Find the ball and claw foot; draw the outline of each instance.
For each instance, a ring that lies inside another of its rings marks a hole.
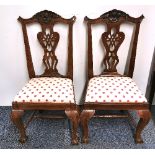
[[[25,138],[20,138],[19,141],[22,145],[23,144],[27,141],[28,137],[27,135]]]
[[[142,144],[143,143],[143,139],[140,137],[136,137],[136,135],[134,135],[134,139],[136,144]]]
[[[86,144],[90,143],[89,142],[88,138],[83,138],[82,141],[82,143]]]
[[[71,143],[73,145],[78,145],[79,142],[79,138],[77,134],[76,133],[76,137],[72,138]]]
[[[78,139],[74,139],[73,141],[72,139],[72,143],[71,141],[72,145],[78,145]]]

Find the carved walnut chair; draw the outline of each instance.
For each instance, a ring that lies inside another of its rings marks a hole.
[[[66,115],[70,120],[72,124],[72,144],[78,144],[77,129],[79,120],[79,116],[76,105],[74,96],[73,81],[73,55],[72,34],[72,30],[76,17],[74,16],[69,19],[64,19],[59,15],[55,13],[50,11],[45,10],[35,14],[33,17],[26,19],[19,17],[18,19],[22,26],[23,33],[25,46],[26,55],[28,72],[30,80],[15,97],[15,98],[12,104],[12,109],[11,118],[13,122],[19,130],[20,134],[20,142],[23,143],[27,140],[24,123],[22,122],[22,118],[24,111],[29,110],[37,110],[41,112],[43,110],[64,110]],[[57,67],[58,60],[55,52],[56,48],[59,41],[59,32],[54,32],[53,28],[56,23],[66,24],[69,28],[68,39],[68,68],[66,77],[62,75],[58,72]],[[44,50],[43,63],[45,67],[44,73],[41,75],[36,75],[34,69],[33,63],[31,55],[31,52],[27,30],[27,26],[34,23],[38,23],[41,27],[41,31],[37,33],[37,37],[40,44],[40,47]],[[51,30],[48,33],[47,30]]]
[[[88,121],[93,117],[126,117],[122,115],[95,115],[95,110],[119,110],[123,113],[123,110],[135,110],[138,112],[140,119],[138,123],[134,137],[136,143],[142,143],[141,133],[142,131],[149,121],[151,115],[149,109],[149,105],[146,99],[142,94],[138,87],[132,78],[135,62],[137,44],[140,25],[143,18],[143,15],[137,18],[132,17],[122,11],[115,9],[105,13],[98,18],[92,19],[85,17],[85,21],[87,22],[88,34],[88,79],[89,79],[86,92],[85,101],[81,115],[81,123],[83,131],[83,136],[82,140],[84,143],[88,143]],[[105,24],[106,28],[106,32],[101,35],[102,42],[105,48],[105,56],[103,60],[103,63],[105,67],[103,72],[99,75],[95,77],[93,70],[92,32],[92,25],[96,24]],[[119,59],[117,55],[118,50],[122,43],[125,38],[125,33],[120,31],[120,26],[124,23],[133,24],[135,29],[134,34],[133,43],[130,43],[131,49],[130,57],[128,57],[129,63],[127,72],[123,75],[119,74],[116,69],[118,62],[119,64]],[[126,116],[129,117],[129,115]]]

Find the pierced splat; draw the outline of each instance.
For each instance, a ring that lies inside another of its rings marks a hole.
[[[139,32],[141,21],[143,20],[144,16],[142,15],[136,18],[131,16],[128,14],[120,10],[118,10],[114,9],[109,11],[94,19],[92,19],[86,16],[84,19],[87,23],[88,37],[88,77],[90,80],[93,76],[94,78],[93,61],[93,50],[92,37],[93,39],[92,32],[92,25],[103,24],[106,26],[107,30],[106,32],[102,34],[102,38],[103,44],[105,47],[106,52],[105,55],[104,64],[105,68],[101,75],[107,74],[114,75],[121,75],[118,73],[116,68],[119,61],[117,54],[117,52],[123,41],[125,37],[124,33],[120,31],[120,26],[125,23],[132,24],[133,24],[134,28],[133,35],[132,39],[130,43],[130,48],[126,64],[125,69],[124,75],[131,77],[133,76],[133,74],[135,63],[137,45]],[[110,32],[114,29],[115,29],[114,33]]]
[[[59,41],[59,34],[56,32],[51,31],[48,33],[45,32],[47,31],[42,31],[44,32],[39,32],[37,35],[37,37],[40,43],[44,50],[43,62],[46,68],[45,67],[45,72],[41,75],[44,76],[54,76],[61,75],[58,72],[57,67],[56,69],[58,61],[58,60],[55,54],[55,50]]]
[[[119,32],[118,29],[111,29],[107,32],[104,32],[102,35],[102,41],[104,45],[106,50],[106,54],[104,60],[105,67],[104,72],[117,72],[117,71],[116,67],[119,61],[117,54],[118,49],[122,43],[125,37],[125,34],[123,32]]]
[[[25,49],[27,64],[27,66],[30,80],[31,78],[40,77],[64,77],[68,78],[73,79],[73,45],[72,40],[73,30],[73,25],[75,21],[76,17],[74,15],[72,18],[66,19],[55,13],[51,11],[47,10],[44,10],[37,13],[30,18],[25,19],[21,17],[18,18],[22,26],[23,33],[24,39]],[[43,62],[45,69],[44,73],[41,75],[36,75],[32,57],[31,54],[31,49],[28,35],[27,26],[32,24],[36,23],[41,27],[41,30],[37,35],[39,42],[44,51]],[[57,23],[67,25],[69,30],[68,31],[68,54],[67,69],[67,73],[64,75],[62,75],[58,72],[57,67],[58,60],[55,53],[56,53],[56,48],[59,41],[59,34],[53,30],[54,27]]]

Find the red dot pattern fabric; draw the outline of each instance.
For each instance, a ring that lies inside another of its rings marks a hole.
[[[73,84],[71,79],[63,78],[52,78],[44,77],[42,78],[34,78],[29,81],[15,97],[14,102],[46,102],[63,103],[74,103],[74,97]]]
[[[132,103],[143,102],[141,103],[147,102],[146,98],[138,88],[136,84],[131,78],[127,77],[105,77],[101,76],[103,77],[95,77],[91,79],[90,80],[88,86],[85,102],[93,102],[98,103],[96,102],[109,103],[127,103]]]

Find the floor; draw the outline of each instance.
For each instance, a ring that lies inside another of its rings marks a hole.
[[[45,149],[102,149],[155,149],[155,127],[154,123],[155,119],[155,107],[152,108],[153,119],[154,121],[151,120],[143,132],[142,135],[144,142],[143,144],[135,144],[134,142],[133,135],[135,128],[129,120],[125,118],[121,119],[95,118],[91,119],[89,126],[89,130],[90,140],[89,144],[81,144],[81,138],[78,139],[80,141],[79,145],[70,145],[70,122],[66,119],[54,119],[50,120],[40,119],[34,119],[29,125],[26,131],[28,136],[28,141],[24,144],[20,144],[18,141],[19,135],[17,130],[10,120],[11,107],[0,107],[0,148],[3,149],[27,149],[25,148],[32,149],[38,148]],[[130,112],[136,122],[139,120],[135,112]],[[24,121],[30,116],[31,112],[27,112],[27,113],[24,117]],[[81,128],[79,128],[78,132],[80,138],[81,137]]]

